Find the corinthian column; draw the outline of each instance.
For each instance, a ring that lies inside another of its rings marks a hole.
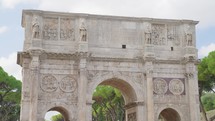
[[[153,79],[153,66],[152,61],[147,61],[146,63],[145,61],[146,75],[146,79],[147,83],[146,81],[147,87],[147,101],[146,103],[148,116],[147,114],[147,121],[154,121],[154,107],[153,92],[153,81],[152,83]]]
[[[31,88],[30,93],[30,117],[29,121],[37,121],[37,113],[38,95],[38,91],[39,75],[39,71],[40,61],[39,57],[42,53],[42,51],[40,50],[30,50],[30,54],[32,59],[30,65],[30,90]]]

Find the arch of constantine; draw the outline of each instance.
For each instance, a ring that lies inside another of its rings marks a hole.
[[[44,121],[45,114],[49,111],[59,111],[64,117],[66,121],[92,121],[92,98],[95,88],[99,85],[110,85],[120,90],[125,100],[125,107],[126,121],[199,121],[198,83],[197,74],[197,56],[195,28],[197,21],[189,20],[180,20],[126,17],[97,15],[72,13],[65,13],[34,10],[24,10],[22,17],[22,26],[25,31],[24,46],[22,52],[18,52],[17,63],[22,66],[23,82],[21,112],[21,121]]]

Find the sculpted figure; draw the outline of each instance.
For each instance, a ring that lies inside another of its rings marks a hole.
[[[150,24],[148,24],[146,25],[145,34],[145,40],[147,44],[152,44],[151,35],[151,28]]]
[[[83,22],[82,23],[80,29],[80,40],[86,42],[87,40],[87,31]]]
[[[192,46],[192,34],[186,34],[187,47],[188,46]]]
[[[38,19],[39,18],[35,17],[32,23],[32,37],[35,38],[39,38],[39,34],[40,28],[39,24]]]
[[[192,46],[193,45],[193,41],[191,28],[188,24],[185,28],[185,33],[186,37],[185,35],[186,43],[187,46]]]

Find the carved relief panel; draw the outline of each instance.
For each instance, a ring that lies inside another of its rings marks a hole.
[[[152,40],[154,45],[166,45],[166,34],[164,33],[166,33],[165,29],[165,25],[163,24],[152,24]]]
[[[128,114],[128,121],[137,121],[136,116],[136,112]]]
[[[43,34],[43,39],[48,40],[57,40],[58,38],[58,18],[44,18]]]
[[[54,76],[50,74],[51,75],[43,75],[41,78],[40,87],[41,89],[39,95],[39,100],[54,101],[59,101],[64,102],[68,104],[72,104],[77,102],[78,98],[77,94],[78,92],[77,88],[78,84],[75,76],[73,75],[68,75],[64,76],[62,75]],[[59,78],[56,78],[57,77]]]
[[[159,95],[185,95],[185,80],[181,78],[154,78],[153,80],[153,84],[154,94]]]
[[[180,44],[180,40],[178,35],[179,31],[178,30],[178,26],[176,25],[167,25],[167,39],[168,43],[174,46],[179,46]]]
[[[63,40],[68,40],[75,41],[75,32],[74,30],[75,26],[74,28],[75,23],[73,22],[74,21],[68,18],[61,18],[60,21],[60,39]]]

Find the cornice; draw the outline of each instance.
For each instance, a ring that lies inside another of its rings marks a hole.
[[[198,24],[198,21],[191,20],[177,19],[166,19],[156,18],[140,17],[133,17],[123,16],[107,15],[99,15],[93,14],[81,13],[77,13],[61,12],[46,11],[38,10],[34,10],[28,9],[30,10],[23,10],[23,17],[26,14],[35,14],[43,16],[48,16],[65,17],[69,17],[84,18],[88,18],[103,19],[108,20],[106,19],[114,20],[118,20],[135,21],[133,22],[142,21],[154,23],[160,22],[163,23],[172,23],[189,24]]]
[[[95,57],[91,56],[90,58],[89,56],[89,61],[105,61],[120,62],[140,62],[143,60],[140,58],[124,58],[110,57]]]
[[[47,59],[58,59],[73,60],[78,60],[82,58],[88,58],[89,56],[90,55],[86,52],[82,52],[68,53],[63,53],[49,52],[41,50],[42,51],[38,50],[27,50],[29,51],[18,52],[17,57],[17,64],[21,65],[22,66],[23,59],[26,58],[31,58],[35,55],[31,53],[37,51],[40,51],[40,55],[39,56],[40,60]]]

